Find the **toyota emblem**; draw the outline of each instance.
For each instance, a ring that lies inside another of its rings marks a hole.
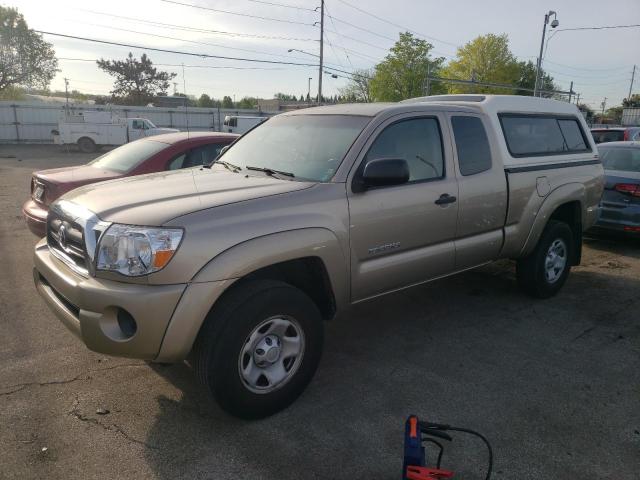
[[[61,225],[58,231],[58,242],[63,249],[66,250],[66,244],[67,240],[66,227],[63,225]]]

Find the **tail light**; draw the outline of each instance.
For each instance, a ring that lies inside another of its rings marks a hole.
[[[614,188],[618,192],[640,198],[640,184],[621,183],[615,185]]]
[[[626,141],[630,140],[629,139],[629,130],[624,130],[623,136],[623,140]]]

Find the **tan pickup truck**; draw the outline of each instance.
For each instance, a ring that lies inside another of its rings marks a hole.
[[[296,399],[310,381],[318,365],[323,343],[323,323],[353,304],[505,258],[517,260],[517,280],[525,292],[540,298],[556,295],[566,280],[571,266],[580,263],[582,232],[594,223],[603,187],[603,167],[582,115],[569,103],[528,97],[467,95],[426,97],[393,104],[359,104],[312,108],[275,116],[241,137],[211,166],[121,179],[82,187],[67,194],[51,206],[46,237],[36,246],[34,277],[38,291],[59,319],[93,351],[169,363],[189,359],[198,375],[224,409],[241,417],[263,417],[282,409]]]

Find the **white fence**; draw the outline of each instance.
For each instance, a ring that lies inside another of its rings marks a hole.
[[[640,126],[640,108],[624,108],[622,116],[622,125],[627,126]]]
[[[80,105],[70,105],[70,111],[112,111],[120,117],[140,117],[147,118],[159,127],[177,128],[181,130],[202,131],[222,131],[222,124],[226,115],[236,115],[269,116],[274,114],[255,110],[239,110],[215,108],[178,108],[156,107]],[[0,101],[0,143],[52,143],[51,130],[57,128],[59,118],[63,115],[64,105],[27,102]]]

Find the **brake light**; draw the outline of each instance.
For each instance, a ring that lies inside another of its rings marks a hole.
[[[629,130],[624,130],[623,136],[623,140],[626,141],[630,140],[629,139]]]
[[[619,183],[621,184],[615,184],[614,189],[621,193],[630,195],[634,197],[640,197],[640,184]]]

